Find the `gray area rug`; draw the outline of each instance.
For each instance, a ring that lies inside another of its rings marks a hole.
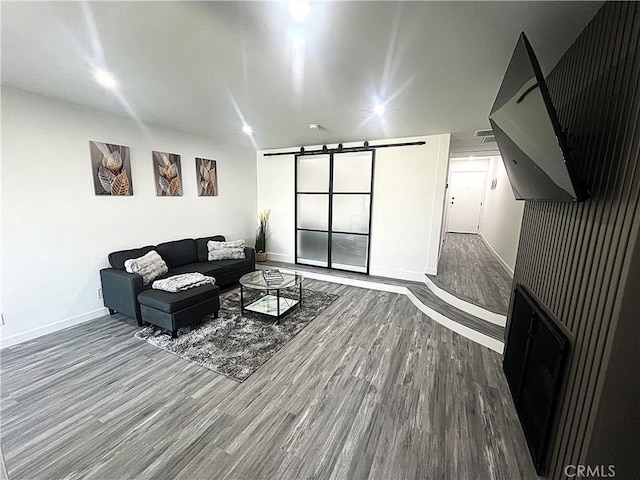
[[[221,294],[219,318],[205,317],[201,323],[178,330],[178,338],[172,339],[168,332],[158,327],[148,326],[136,333],[135,337],[178,356],[241,382],[246,379],[324,310],[337,299],[337,295],[304,289],[302,307],[297,307],[281,319],[280,325],[276,325],[274,319],[252,312],[246,311],[240,316],[240,288]],[[258,295],[245,291],[245,305],[251,302]],[[297,299],[297,293],[284,291],[281,295]]]

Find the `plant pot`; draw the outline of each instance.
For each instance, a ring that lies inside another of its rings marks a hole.
[[[264,252],[256,252],[255,254],[255,258],[256,262],[265,262],[267,259],[267,254]]]

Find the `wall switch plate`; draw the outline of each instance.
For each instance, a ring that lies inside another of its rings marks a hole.
[[[102,300],[103,296],[102,288],[98,288],[97,291],[97,298]]]

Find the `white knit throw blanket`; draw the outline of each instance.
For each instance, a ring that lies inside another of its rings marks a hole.
[[[206,276],[198,272],[194,273],[190,273],[172,276],[164,279],[153,281],[152,288],[174,293],[196,287],[207,284],[215,284],[215,278]]]

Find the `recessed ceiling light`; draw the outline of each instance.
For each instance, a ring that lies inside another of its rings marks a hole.
[[[243,132],[249,135],[251,135],[253,131],[251,126],[245,123],[244,123],[242,127]]]
[[[294,22],[299,23],[303,23],[307,18],[310,12],[310,1],[303,1],[297,0],[290,2],[290,11]]]
[[[114,89],[118,87],[118,83],[114,76],[109,72],[103,69],[99,68],[94,71],[93,76],[97,83],[106,88],[110,89]]]
[[[381,116],[383,115],[385,111],[385,107],[383,104],[379,103],[375,105],[374,110],[374,114]]]
[[[315,123],[311,123],[308,125],[309,129],[314,130],[320,130],[322,128],[320,124]]]

